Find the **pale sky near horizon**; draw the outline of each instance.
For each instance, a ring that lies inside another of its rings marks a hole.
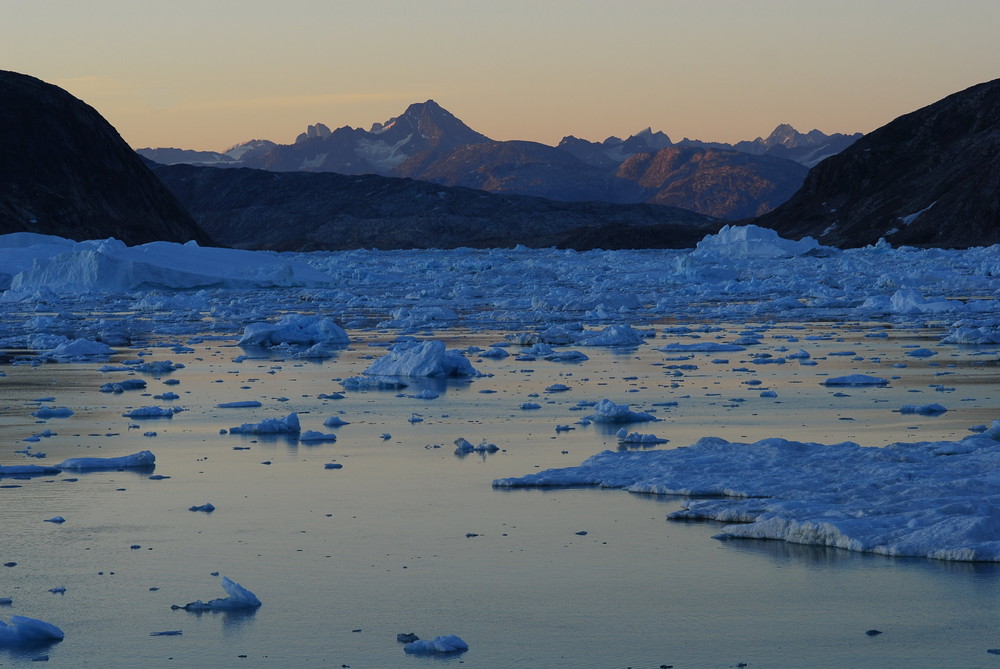
[[[402,113],[409,104],[433,99],[474,129],[496,140],[524,139],[554,145],[566,134],[598,142],[611,135],[625,137],[648,126],[680,141],[683,137],[730,142],[767,135],[778,123],[790,123],[801,131],[868,132],[899,116],[975,84],[1000,77],[1000,0],[659,0],[170,0],[0,0],[0,68],[31,75],[60,86],[97,109],[135,149],[149,146],[220,150],[255,137],[289,144],[309,123],[366,128]]]

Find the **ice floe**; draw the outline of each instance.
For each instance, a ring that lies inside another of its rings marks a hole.
[[[578,486],[585,485],[620,488],[636,493],[723,498],[719,499],[687,499],[671,517],[679,519],[709,519],[723,522],[722,537],[778,539],[793,543],[812,544],[890,555],[969,561],[1000,561],[1000,420],[984,432],[953,441],[895,443],[885,447],[865,447],[854,443],[824,444],[798,442],[775,438],[742,444],[708,436],[687,447],[673,450],[600,452],[577,467],[548,470],[516,478],[494,480],[496,487]]]

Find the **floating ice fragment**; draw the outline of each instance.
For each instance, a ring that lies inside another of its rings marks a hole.
[[[468,644],[456,635],[443,635],[438,636],[431,640],[419,640],[408,643],[403,648],[406,653],[413,654],[422,654],[453,653],[465,651],[469,648]]]
[[[331,416],[324,421],[323,425],[327,427],[336,427],[350,424],[349,422],[342,419],[338,416]]]
[[[499,449],[495,444],[489,443],[484,439],[478,445],[474,445],[463,437],[459,437],[454,442],[456,447],[455,454],[466,454],[474,452],[487,453],[493,453],[498,451]]]
[[[126,379],[116,382],[111,382],[103,384],[100,388],[100,392],[120,394],[125,391],[145,389],[147,385],[146,381],[141,379]]]
[[[0,643],[7,645],[39,643],[63,640],[64,634],[62,630],[50,623],[27,617],[15,615],[11,616],[9,624],[0,619]]]
[[[902,414],[937,415],[943,414],[949,410],[939,403],[930,403],[932,404],[918,405],[903,405],[898,411]]]
[[[227,577],[222,577],[221,586],[229,596],[224,598],[218,598],[205,602],[198,600],[182,606],[172,605],[172,609],[182,609],[190,611],[212,611],[258,608],[262,602],[250,591]]]
[[[83,339],[75,339],[61,344],[41,354],[42,356],[62,361],[71,360],[85,360],[97,357],[107,357],[114,353],[113,349],[102,343]]]
[[[42,407],[31,413],[32,416],[42,419],[59,418],[71,417],[75,412],[66,407]]]
[[[337,439],[336,435],[331,433],[323,433],[318,431],[306,430],[300,434],[299,439],[300,442],[310,442],[314,443],[325,442],[335,442]]]
[[[158,406],[147,406],[133,409],[122,414],[123,417],[134,418],[172,418],[174,414],[183,411],[181,407],[172,407],[162,408]]]
[[[167,631],[163,631],[155,632],[150,633],[150,636],[177,636],[182,635],[182,630],[171,630]]]
[[[262,323],[252,323],[246,326],[238,345],[244,347],[270,347],[285,344],[296,346],[309,346],[317,344],[332,346],[340,346],[349,344],[349,338],[346,332],[330,318],[312,315],[286,314],[274,324]]]
[[[608,399],[603,399],[594,406],[595,412],[586,417],[590,420],[596,423],[627,423],[634,422],[655,421],[659,419],[647,412],[635,412],[630,410],[628,404],[616,404]]]
[[[626,428],[622,427],[616,434],[616,437],[621,444],[641,444],[650,445],[654,444],[667,443],[669,439],[660,438],[653,434],[628,433]]]
[[[205,504],[189,507],[189,511],[196,512],[204,512],[209,513],[213,512],[216,508],[213,504],[209,503],[205,503]]]
[[[217,408],[257,408],[262,406],[262,402],[255,400],[247,400],[245,401],[236,401],[216,404]]]
[[[828,378],[822,381],[822,385],[829,386],[883,386],[888,385],[888,381],[884,378],[860,374],[854,374],[845,376]]]
[[[56,524],[60,524],[66,521],[65,520],[62,516],[55,516],[51,518],[43,521],[44,522],[48,522]]]
[[[231,427],[228,431],[232,434],[268,434],[291,433],[299,433],[301,429],[298,415],[295,411],[282,418],[271,418],[265,419],[257,423],[246,423],[236,427]]]
[[[671,343],[657,349],[662,352],[733,352],[746,350],[745,346],[736,344],[716,342],[697,342],[689,344],[679,343]]]
[[[74,458],[68,459],[56,466],[60,469],[67,470],[111,469],[152,467],[155,463],[155,455],[151,452],[146,450],[134,454],[118,457],[109,457],[105,458],[97,457]]]
[[[558,392],[564,392],[570,390],[570,387],[564,384],[557,383],[549,386],[545,388],[546,393],[547,392],[553,393]]]
[[[398,379],[378,377],[363,377],[358,376],[346,378],[340,382],[345,389],[356,390],[395,390],[408,387],[409,384]]]
[[[56,467],[35,465],[12,465],[10,466],[0,466],[0,477],[9,476],[30,476],[58,474],[60,470]]]
[[[444,342],[431,340],[419,343],[403,342],[394,346],[387,354],[376,360],[363,372],[367,375],[381,377],[472,377],[481,375],[459,351],[447,351]]]

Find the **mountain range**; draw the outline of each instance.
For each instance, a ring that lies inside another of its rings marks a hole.
[[[801,185],[810,164],[845,148],[861,135],[826,135],[817,130],[804,134],[787,125],[781,125],[767,138],[727,145],[686,139],[674,145],[665,133],[645,130],[624,140],[612,136],[599,144],[567,136],[555,147],[528,141],[496,141],[476,132],[433,100],[410,105],[402,114],[366,129],[344,126],[333,130],[321,123],[309,126],[292,144],[282,145],[260,139],[237,145],[223,152],[198,152],[169,148],[139,148],[140,155],[162,164],[184,163],[220,167],[249,167],[283,172],[302,171],[406,177],[441,185],[469,187],[494,193],[528,195],[569,202],[593,201],[660,204],[684,208],[718,218],[736,219],[759,215],[785,201]]]
[[[156,164],[139,157],[95,110],[59,88],[25,75],[0,71],[0,234],[27,231],[81,240],[115,237],[131,245],[157,240],[288,250],[531,245],[576,248],[652,248],[691,247],[704,235],[717,231],[725,221],[684,209],[651,203],[573,202],[440,184],[405,177]],[[962,247],[1000,244],[1000,79],[977,85],[898,118],[813,166],[796,194],[774,210],[744,221],[773,228],[787,238],[816,237],[823,243],[844,248],[872,244],[883,238],[895,245]],[[367,160],[422,174],[448,156],[504,154],[483,172],[502,181],[497,165],[526,161],[535,154],[557,155],[569,165],[583,164],[617,173],[635,189],[655,189],[661,203],[678,182],[671,176],[686,173],[696,185],[715,163],[712,155],[730,150],[670,142],[665,134],[645,131],[624,140],[595,144],[567,137],[559,147],[487,140],[470,130],[459,141],[447,124],[461,129],[465,124],[426,105],[354,135],[370,144],[350,143],[348,132],[338,134],[347,145],[366,147]],[[767,153],[800,150],[792,130],[781,127],[770,139],[752,143],[761,154],[738,152],[746,160],[781,160]],[[231,159],[276,159],[288,153],[274,144],[257,140],[227,152]],[[309,145],[331,140],[339,133],[319,124],[309,127],[296,144]],[[726,155],[716,173],[735,182],[740,163]],[[756,183],[749,177],[731,191],[751,200]],[[799,158],[822,155],[830,148],[815,144]],[[423,147],[414,154],[403,150],[411,145]],[[468,159],[462,167],[475,171],[475,163]]]

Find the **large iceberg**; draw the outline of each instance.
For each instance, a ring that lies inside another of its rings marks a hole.
[[[912,556],[961,561],[1000,561],[1000,420],[984,432],[956,441],[897,443],[884,447],[865,447],[850,442],[828,445],[771,438],[748,444],[707,437],[686,448],[671,450],[601,452],[576,467],[548,470],[520,477],[494,480],[495,487],[573,486],[586,485],[621,488],[635,493],[713,497],[717,499],[687,499],[672,519],[711,519],[725,523],[721,537],[779,539],[793,543],[821,545],[894,556]]]
[[[480,375],[460,352],[447,350],[444,342],[433,340],[418,343],[410,342],[403,342],[394,346],[388,353],[375,361],[363,373],[373,376],[432,377],[472,377]]]
[[[205,247],[189,242],[183,245],[169,242],[154,242],[132,247],[114,239],[64,243],[37,236],[13,240],[21,246],[10,246],[0,237],[0,267],[22,268],[25,263],[18,258],[31,257],[31,266],[10,274],[9,288],[15,291],[28,291],[43,288],[59,293],[100,292],[124,292],[140,289],[162,288],[185,290],[216,287],[233,288],[258,288],[329,285],[330,276],[299,261],[273,253]]]
[[[709,259],[720,258],[739,258],[756,259],[788,258],[805,255],[832,255],[840,252],[836,249],[820,245],[813,237],[805,237],[798,241],[781,238],[775,230],[752,225],[726,225],[716,234],[707,236],[697,244],[691,256]]]

